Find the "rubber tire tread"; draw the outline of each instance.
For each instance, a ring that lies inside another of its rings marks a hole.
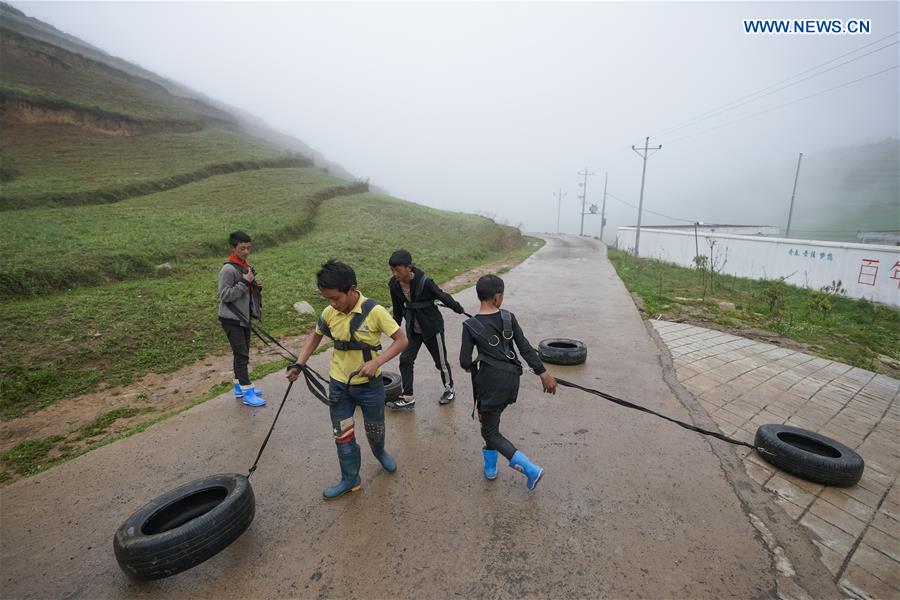
[[[397,373],[386,371],[382,371],[382,376],[385,381],[385,402],[396,401],[402,393],[402,383],[401,376]]]
[[[585,344],[578,340],[563,338],[548,338],[540,342],[538,346],[538,352],[542,361],[547,363],[561,365],[575,365],[585,363],[587,356],[587,349]],[[575,346],[574,348],[562,348],[550,346],[554,343],[562,343],[571,344]]]
[[[864,470],[864,461],[860,455],[852,449],[837,441],[820,434],[807,430],[782,424],[768,424],[759,427],[756,433],[754,445],[775,454],[757,453],[765,460],[774,466],[798,477],[814,482],[832,486],[847,487],[855,485],[860,479]],[[824,456],[800,448],[778,438],[778,434],[785,432],[804,437],[830,447],[841,455],[837,458]]]
[[[148,581],[164,578],[187,570],[213,557],[237,539],[250,525],[255,515],[255,498],[249,481],[245,476],[236,474],[218,474],[187,483],[152,500],[129,517],[116,532],[113,542],[116,559],[123,571],[134,580]],[[142,529],[147,522],[165,508],[195,494],[221,487],[226,489],[226,497],[211,510],[173,529],[155,534],[143,534]]]

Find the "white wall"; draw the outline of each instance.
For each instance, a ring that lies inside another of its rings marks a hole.
[[[722,273],[754,279],[774,279],[785,276],[787,284],[816,289],[840,279],[848,297],[863,298],[900,307],[900,248],[892,246],[814,241],[700,232],[696,240],[700,254],[710,256],[710,242],[715,241],[714,255],[718,266],[724,265]],[[695,237],[693,232],[657,230],[642,227],[640,239],[640,256],[692,267],[695,254]],[[618,230],[618,245],[619,249],[634,250],[636,228],[621,226]]]

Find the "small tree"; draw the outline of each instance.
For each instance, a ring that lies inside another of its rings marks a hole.
[[[771,282],[769,286],[762,292],[763,297],[772,315],[780,315],[783,310],[785,305],[784,296],[784,278],[780,278]]]
[[[811,312],[819,313],[822,316],[823,320],[829,316],[833,308],[833,299],[842,296],[846,294],[846,289],[842,287],[842,280],[833,280],[830,284],[822,287],[818,290],[812,293],[808,302],[808,307]]]

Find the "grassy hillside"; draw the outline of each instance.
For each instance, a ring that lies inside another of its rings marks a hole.
[[[0,253],[10,258],[0,267],[0,299],[59,291],[75,285],[96,285],[111,281],[153,274],[155,266],[168,261],[181,261],[188,258],[220,255],[223,250],[223,232],[244,228],[254,232],[257,242],[267,245],[293,239],[310,228],[318,203],[327,197],[363,191],[364,187],[331,177],[316,169],[270,169],[221,175],[166,191],[106,205],[9,211],[5,214],[5,222],[18,235],[0,240]]]
[[[283,153],[283,146],[306,147],[269,132],[258,122],[248,127],[257,135],[248,135],[240,120],[206,99],[187,97],[189,91],[0,4],[0,215],[9,234],[0,243],[4,261],[0,274],[0,414],[8,419],[103,386],[130,382],[148,372],[169,372],[211,354],[230,351],[217,321],[216,274],[228,253],[227,232],[240,228],[251,231],[257,251],[251,258],[265,282],[265,327],[277,336],[306,332],[312,321],[291,309],[296,300],[307,300],[320,310],[324,305],[314,288],[314,273],[321,263],[336,256],[356,267],[363,292],[386,302],[387,256],[399,246],[407,247],[438,282],[484,262],[524,251],[525,243],[518,231],[476,216],[447,213],[365,191],[368,184],[338,179],[312,167],[309,158]],[[162,262],[171,262],[171,269],[155,270]]]
[[[19,171],[17,178],[2,185],[2,197],[14,200],[26,200],[21,204],[42,204],[26,201],[36,196],[121,188],[128,185],[194,171],[207,165],[243,161],[260,161],[282,158],[284,153],[239,133],[215,128],[204,129],[194,133],[162,132],[139,136],[114,136],[61,124],[41,124],[28,126],[18,125],[3,127],[4,134],[0,139],[0,154],[10,157],[12,166]]]
[[[7,418],[45,406],[61,398],[95,389],[100,382],[125,383],[148,371],[166,373],[213,352],[227,353],[228,347],[216,318],[216,275],[227,252],[224,242],[221,257],[185,261],[175,275],[89,287],[41,298],[3,302],[0,338],[5,339],[0,354],[0,414]],[[314,274],[321,262],[337,257],[356,268],[362,292],[389,303],[387,256],[400,245],[408,249],[437,282],[525,245],[518,231],[477,216],[447,213],[372,193],[334,198],[322,203],[312,231],[298,239],[256,252],[251,258],[264,281],[265,328],[277,336],[304,332],[313,322],[296,314],[291,305],[305,299],[320,311],[325,304],[315,289]]]
[[[147,79],[134,76],[82,55],[20,33],[7,24],[5,18],[0,25],[0,52],[3,56],[3,89],[9,97],[25,100],[89,107],[107,113],[148,120],[181,120],[186,122],[207,123],[215,122],[234,123],[228,114],[205,104],[171,94],[162,86]]]

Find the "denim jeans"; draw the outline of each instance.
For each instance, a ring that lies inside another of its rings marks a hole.
[[[383,379],[379,376],[364,384],[350,385],[331,379],[329,394],[333,404],[330,408],[330,416],[339,460],[343,466],[346,461],[349,467],[353,462],[358,471],[359,461],[359,447],[356,441],[354,421],[353,417],[356,407],[360,407],[363,416],[365,432],[374,455],[379,456],[384,449],[385,433],[384,411],[385,395]]]

